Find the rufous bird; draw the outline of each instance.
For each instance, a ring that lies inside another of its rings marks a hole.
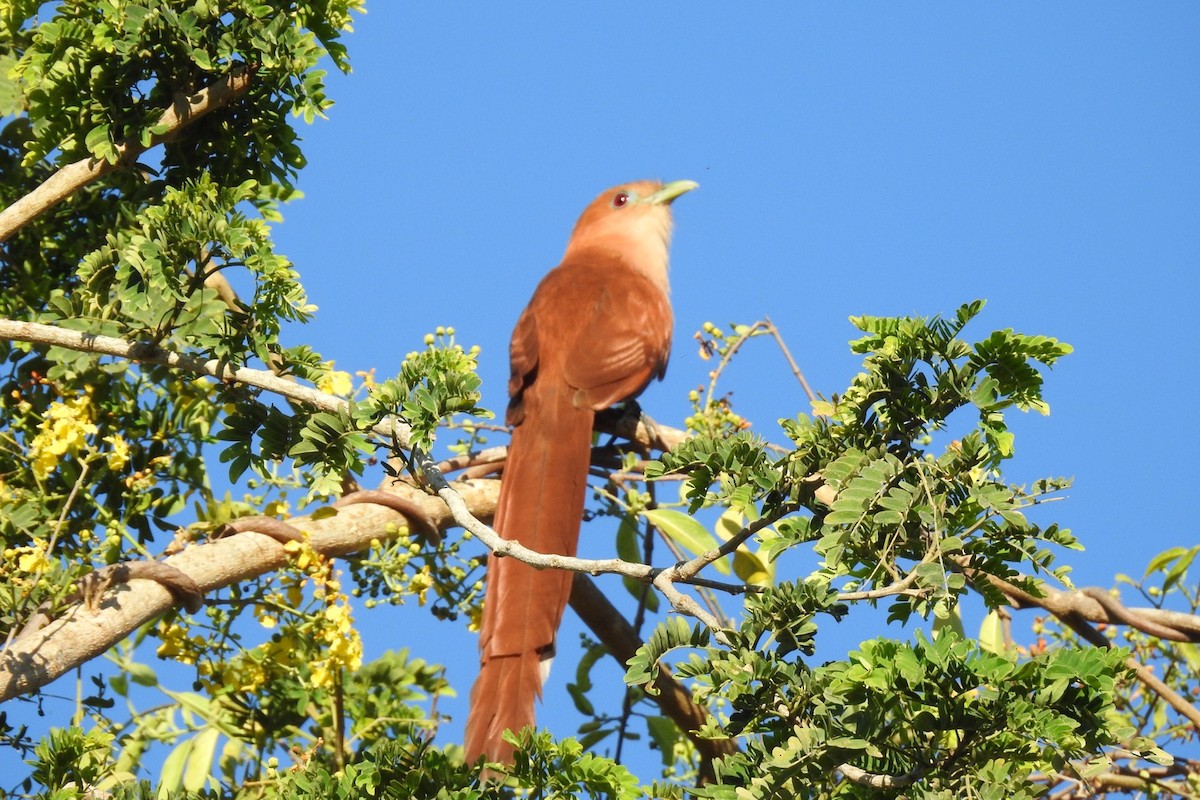
[[[673,322],[668,283],[668,252],[672,229],[671,202],[698,185],[690,181],[640,181],[608,189],[589,205],[576,223],[561,263],[543,278],[516,324],[510,346],[509,402],[505,421],[513,428],[494,524],[497,533],[540,553],[575,556],[586,492],[595,412],[638,396],[652,379],[664,377],[670,351]],[[481,630],[481,669],[471,693],[465,740],[466,757],[511,763],[514,748],[501,738],[505,730],[518,731],[535,723],[534,707],[554,654],[555,636],[568,601],[574,574],[560,570],[538,570],[516,560],[490,555]]]

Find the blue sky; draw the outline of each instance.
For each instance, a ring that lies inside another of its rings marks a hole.
[[[710,365],[698,359],[690,336],[705,320],[750,322],[768,314],[782,330],[814,389],[826,395],[844,389],[859,364],[845,346],[856,334],[848,316],[951,313],[961,302],[984,297],[989,305],[969,333],[981,340],[995,327],[1056,336],[1077,349],[1047,377],[1052,416],[1013,420],[1018,435],[1012,480],[1071,474],[1077,483],[1051,517],[1074,530],[1089,550],[1066,556],[1080,585],[1110,585],[1116,571],[1138,575],[1153,553],[1197,542],[1192,465],[1197,437],[1194,321],[1200,260],[1200,7],[1193,4],[753,4],[528,4],[524,7],[374,2],[349,41],[355,74],[331,79],[331,118],[304,131],[309,165],[299,182],[307,197],[288,208],[276,242],[296,262],[320,315],[296,335],[345,368],[391,371],[434,325],[455,325],[464,344],[481,344],[486,406],[503,408],[507,335],[538,279],[557,262],[578,211],[606,186],[641,177],[697,180],[702,188],[677,202],[672,279],[677,331],[669,378],[643,395],[645,410],[668,425],[683,419],[687,390],[705,382]],[[762,436],[782,439],[774,420],[807,408],[779,353],[763,340],[734,367],[725,386]],[[415,609],[398,628],[361,614],[370,652],[407,644],[420,656],[445,663],[464,689],[474,670],[474,637],[460,629],[428,621]],[[561,687],[574,668],[560,663],[540,718],[565,736],[576,725]],[[586,547],[604,553],[612,539],[585,530]],[[466,695],[441,708],[463,718]],[[569,618],[563,641],[570,647],[579,625]],[[448,741],[461,735],[458,721],[443,733]]]
[[[944,314],[977,297],[989,304],[968,334],[982,340],[995,327],[1052,335],[1077,348],[1047,377],[1052,416],[1016,418],[1017,450],[1011,480],[1071,474],[1076,486],[1049,517],[1073,529],[1089,550],[1064,556],[1080,585],[1110,585],[1116,571],[1139,575],[1153,553],[1198,541],[1192,461],[1199,442],[1194,315],[1200,291],[1200,6],[1191,3],[815,4],[652,3],[484,5],[374,1],[348,41],[355,74],[330,77],[331,117],[302,130],[309,164],[298,183],[307,196],[288,207],[274,238],[297,266],[319,313],[314,323],[288,333],[350,371],[374,368],[384,377],[437,325],[455,325],[461,343],[481,345],[485,406],[504,408],[508,333],[539,278],[558,261],[576,215],[602,188],[641,177],[697,180],[702,187],[677,202],[672,277],[677,339],[667,380],[642,396],[644,409],[665,424],[680,424],[689,390],[705,382],[712,364],[699,360],[690,335],[704,323],[751,322],[767,314],[778,324],[813,388],[826,396],[844,389],[860,363],[849,351],[850,315]],[[392,612],[358,610],[369,656],[399,646],[447,667],[462,696],[438,708],[455,716],[438,741],[458,741],[476,663],[476,637],[415,607]],[[763,437],[783,439],[774,421],[807,408],[780,354],[762,339],[733,367],[724,386]],[[559,663],[539,718],[562,736],[578,725],[562,685],[571,678],[578,624],[568,613]],[[832,629],[824,658],[878,631]],[[585,553],[611,553],[609,533],[584,530]],[[633,762],[643,779],[655,777],[651,759]],[[1020,616],[1014,630],[1026,634],[1031,617]]]

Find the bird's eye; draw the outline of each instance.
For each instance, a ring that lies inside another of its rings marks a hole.
[[[630,198],[629,194],[625,192],[619,192],[612,198],[612,207],[616,208],[620,208],[624,206],[629,202]]]

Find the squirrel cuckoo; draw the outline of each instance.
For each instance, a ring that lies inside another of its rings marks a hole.
[[[670,350],[673,320],[668,294],[668,249],[672,230],[671,201],[698,185],[690,180],[667,183],[641,181],[607,189],[585,209],[574,228],[561,264],[543,278],[518,320],[511,341],[507,422],[513,429],[494,524],[498,534],[539,552],[575,556],[585,498],[595,412],[637,396],[653,378],[663,378]],[[573,574],[564,570],[538,570],[516,560],[489,555],[481,631],[481,669],[471,693],[464,748],[469,762],[486,755],[490,760],[511,763],[514,748],[501,738],[505,730],[517,731],[535,723],[534,705],[548,672],[556,635],[570,593]]]

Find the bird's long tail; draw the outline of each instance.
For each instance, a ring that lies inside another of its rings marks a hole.
[[[490,556],[481,632],[481,670],[471,694],[465,741],[466,755],[472,762],[482,754],[495,761],[512,762],[513,747],[502,740],[502,733],[534,724],[534,709],[554,648],[555,635],[568,601],[573,575],[563,570],[537,570],[514,559]],[[546,383],[529,387],[524,396],[524,419],[513,431],[494,527],[505,539],[515,539],[535,551],[572,556],[576,554],[589,465],[593,411],[574,407],[571,390],[563,383],[547,389]]]

